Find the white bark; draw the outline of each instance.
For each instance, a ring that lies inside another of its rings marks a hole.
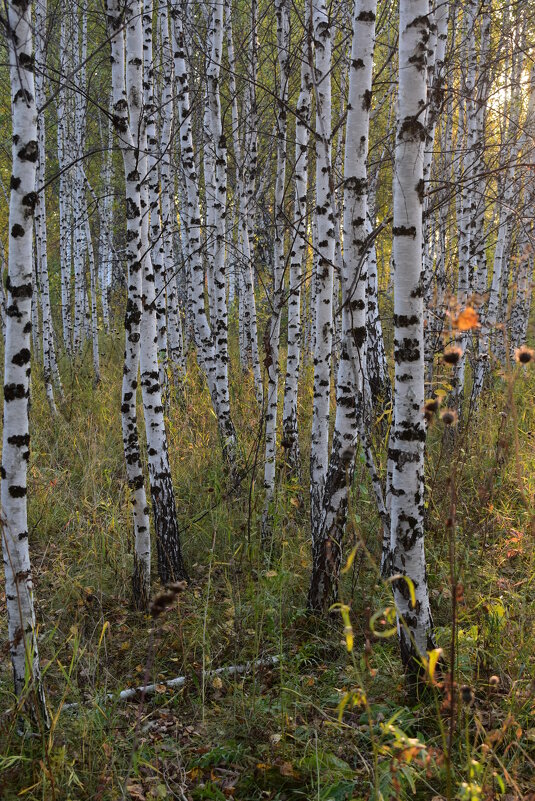
[[[519,258],[516,276],[516,295],[512,304],[510,324],[511,330],[511,348],[513,349],[525,344],[530,313],[533,287],[533,255],[535,247],[533,217],[533,208],[535,204],[535,185],[533,179],[533,173],[535,166],[535,152],[533,144],[533,137],[535,130],[535,66],[530,70],[528,105],[524,126],[525,134],[522,138],[522,149],[524,153],[524,158],[529,165],[524,178],[523,219],[518,244]]]
[[[90,282],[91,304],[91,319],[90,323],[94,380],[95,384],[100,383],[100,366],[99,347],[98,324],[97,301],[97,268],[92,241],[87,205],[85,205],[84,213],[85,221],[85,237],[88,256]]]
[[[227,402],[228,392],[220,398],[221,377],[212,334],[205,311],[204,281],[204,272],[201,253],[201,219],[199,201],[199,187],[192,133],[192,126],[187,67],[185,57],[183,24],[179,0],[172,0],[171,10],[172,24],[172,40],[179,121],[180,158],[186,186],[185,210],[188,229],[188,254],[190,266],[191,284],[190,300],[195,323],[195,335],[199,360],[205,372],[214,410],[216,414],[225,457],[232,463],[235,455],[236,436]]]
[[[4,375],[3,440],[1,474],[2,546],[6,583],[5,587],[10,651],[14,675],[15,694],[20,697],[28,685],[32,685],[41,718],[46,727],[48,717],[40,673],[28,536],[27,501],[27,475],[30,439],[29,430],[30,350],[31,327],[33,216],[37,200],[35,187],[38,152],[36,103],[34,89],[34,60],[32,37],[31,4],[7,2],[4,7],[12,105],[12,171],[9,215],[8,296],[8,310],[5,334]]]
[[[126,85],[129,102],[131,131],[136,133],[136,149],[138,153],[138,168],[142,178],[139,198],[141,214],[139,236],[139,253],[141,258],[143,279],[141,327],[140,372],[148,458],[149,476],[158,558],[158,573],[163,584],[187,577],[182,557],[175,499],[171,475],[158,363],[157,336],[157,322],[155,304],[155,284],[150,253],[149,220],[149,194],[147,178],[147,143],[145,117],[138,99],[143,97],[143,61],[148,62],[149,50],[143,47],[143,22],[151,22],[151,13],[141,14],[141,0],[134,0],[131,5],[131,12],[127,18],[126,37],[127,68]]]
[[[212,45],[207,70],[207,110],[210,147],[213,153],[213,179],[211,183],[213,189],[212,216],[213,229],[207,232],[212,241],[213,247],[208,251],[212,253],[213,301],[213,315],[212,324],[215,353],[217,362],[216,379],[216,388],[220,413],[226,419],[230,419],[228,335],[228,319],[225,270],[225,227],[227,196],[227,150],[221,115],[220,76],[223,42],[223,4],[218,0],[213,0],[211,24],[212,30],[211,41]],[[227,441],[226,448],[229,453],[236,449],[235,433],[231,439]],[[207,205],[209,198],[209,187],[206,185]]]
[[[167,338],[168,352],[175,381],[179,379],[185,367],[184,351],[181,321],[177,293],[176,270],[173,254],[173,232],[176,227],[174,200],[174,183],[171,163],[173,135],[173,95],[172,56],[169,38],[169,21],[166,3],[160,2],[158,9],[159,34],[162,60],[162,87],[160,97],[160,160],[161,192],[160,196],[163,258],[162,272],[164,277],[167,296]]]
[[[308,46],[311,22],[308,2],[305,7],[303,38],[300,55],[301,61],[300,90],[296,112],[296,135],[294,174],[294,206],[293,229],[291,233],[290,268],[288,307],[288,334],[287,357],[283,411],[283,441],[286,461],[292,472],[300,474],[300,456],[297,413],[298,387],[301,352],[301,287],[303,280],[303,269],[306,263],[307,238],[307,191],[309,130],[311,117],[312,77]]]
[[[251,0],[251,17],[250,40],[248,56],[248,84],[245,90],[243,122],[244,130],[243,158],[239,202],[239,232],[242,256],[241,274],[243,291],[240,301],[239,314],[248,357],[251,361],[257,402],[262,407],[264,394],[259,352],[256,303],[253,270],[253,250],[251,246],[251,237],[254,232],[253,222],[254,216],[252,205],[254,201],[257,166],[257,129],[258,121],[256,103],[257,37],[257,0]]]
[[[85,273],[87,244],[85,219],[86,215],[85,190],[85,180],[82,161],[80,160],[73,166],[73,187],[74,243],[73,253],[74,257],[74,303],[73,348],[75,354],[80,353],[86,334],[86,325],[87,317],[85,307],[86,300]],[[84,64],[87,52],[87,5],[82,2],[81,8],[77,5],[70,10],[73,18],[72,39],[75,63],[80,63],[81,67],[76,73],[74,80],[77,90],[74,94],[74,158],[81,159],[85,141],[86,105],[83,93],[85,89],[85,69]],[[80,24],[79,9],[81,13],[81,26]]]
[[[147,607],[150,591],[150,525],[140,450],[136,407],[140,346],[140,327],[142,315],[141,211],[140,184],[141,179],[137,155],[137,146],[131,130],[138,130],[140,113],[141,93],[127,96],[125,73],[125,48],[123,28],[125,22],[135,16],[135,0],[126,4],[124,16],[122,0],[107,0],[108,22],[111,41],[112,84],[114,123],[123,156],[125,175],[127,242],[127,282],[128,294],[125,318],[125,359],[122,389],[122,420],[123,442],[128,480],[131,494],[134,530],[134,600],[141,609]],[[135,65],[129,64],[130,69],[136,69]],[[129,59],[136,58],[130,53]]]
[[[47,251],[46,191],[40,190],[35,211],[36,255],[40,292],[40,302],[42,317],[42,347],[44,380],[47,397],[52,413],[56,413],[53,385],[55,383],[60,397],[62,397],[62,387],[57,364],[51,311]],[[43,107],[46,99],[44,71],[46,53],[45,32],[47,7],[46,0],[39,0],[35,7],[35,21],[37,34],[35,48],[35,59],[38,68],[35,77],[35,92],[37,109]],[[38,191],[45,185],[45,124],[44,113],[40,113],[37,121],[39,150],[36,181]]]
[[[157,345],[159,365],[160,387],[165,390],[167,382],[167,363],[168,359],[166,313],[166,298],[163,236],[160,212],[160,191],[158,153],[159,148],[156,121],[154,77],[152,17],[153,19],[153,0],[144,0],[143,9],[143,35],[144,73],[143,77],[144,93],[146,136],[147,140],[147,175],[148,199],[150,215],[150,233],[151,259],[155,285],[155,306],[157,330]],[[168,138],[165,147],[169,147]]]
[[[313,568],[309,596],[309,607],[324,612],[336,590],[340,568],[342,540],[347,517],[349,489],[352,480],[359,428],[359,420],[363,421],[363,405],[366,345],[366,260],[367,194],[368,184],[367,165],[373,58],[375,31],[376,0],[355,0],[352,20],[353,34],[347,110],[347,126],[344,170],[343,259],[341,280],[342,290],[342,337],[336,389],[336,416],[330,457],[319,520],[313,520]]]
[[[459,258],[457,300],[461,309],[466,307],[473,284],[475,269],[474,259],[476,250],[476,232],[474,228],[477,218],[477,204],[478,200],[474,183],[474,173],[478,160],[477,135],[477,107],[475,95],[477,72],[477,55],[475,29],[477,14],[477,0],[469,0],[465,12],[465,30],[467,45],[466,55],[468,63],[464,86],[464,123],[465,145],[462,167],[462,188],[458,211],[458,240]],[[459,337],[459,346],[462,352],[455,371],[454,386],[455,402],[460,413],[463,406],[467,350],[469,339],[468,332],[462,332]]]
[[[61,306],[63,343],[67,353],[71,355],[72,345],[71,286],[72,254],[72,209],[69,200],[71,193],[71,172],[67,168],[70,158],[68,139],[69,134],[67,126],[68,122],[69,97],[66,89],[60,87],[57,98],[57,129],[58,161],[60,170],[59,189],[60,261],[61,285]],[[61,19],[59,55],[60,59],[59,66],[61,75],[66,75],[68,70],[67,43],[69,34],[67,26],[68,14],[62,14]]]
[[[315,311],[314,380],[310,467],[311,520],[313,537],[319,523],[328,462],[330,399],[331,395],[331,365],[333,322],[332,307],[333,285],[333,268],[335,255],[336,229],[331,158],[331,62],[332,42],[331,21],[324,0],[314,0],[312,10],[313,37],[315,52],[315,66],[313,78],[316,106],[316,208],[317,246],[315,253]]]
[[[102,319],[105,331],[109,334],[110,328],[110,311],[109,304],[112,279],[112,264],[113,260],[112,243],[112,146],[113,131],[111,115],[112,110],[110,107],[110,115],[108,121],[106,143],[107,148],[104,160],[104,194],[100,222],[99,274],[99,284],[102,312]]]
[[[289,67],[289,0],[276,0],[274,4],[277,18],[277,49],[279,69],[279,80],[277,104],[277,155],[275,185],[274,218],[273,276],[270,302],[271,312],[264,336],[265,364],[267,375],[267,392],[265,438],[264,484],[265,494],[262,524],[262,539],[267,542],[272,536],[272,508],[275,490],[278,401],[279,353],[280,326],[283,301],[283,287],[285,268],[285,252],[284,248],[285,228],[284,198],[286,178],[287,110]]]
[[[424,457],[425,427],[423,414],[424,394],[424,361],[422,275],[422,219],[425,128],[422,116],[427,97],[426,72],[426,48],[429,32],[429,0],[401,0],[399,26],[399,95],[393,184],[394,202],[393,238],[394,280],[394,348],[395,370],[394,411],[389,447],[389,458],[391,465],[391,573],[409,577],[413,584],[417,603],[413,605],[407,583],[402,578],[394,582],[394,595],[398,618],[402,661],[410,672],[418,672],[418,661],[432,642],[432,625],[424,548]]]

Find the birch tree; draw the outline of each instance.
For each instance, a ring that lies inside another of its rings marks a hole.
[[[283,305],[285,265],[285,221],[284,198],[286,177],[287,116],[290,28],[289,5],[287,0],[276,0],[275,5],[277,24],[277,52],[279,69],[277,107],[277,152],[274,206],[274,232],[272,286],[270,302],[271,311],[264,338],[265,364],[267,376],[267,390],[265,440],[264,482],[265,496],[262,523],[262,536],[264,541],[270,540],[272,532],[272,507],[275,491],[277,440],[279,357],[281,314]]]
[[[320,517],[315,527],[313,522],[313,565],[309,595],[309,608],[324,612],[338,579],[341,556],[342,539],[347,516],[348,495],[352,480],[359,427],[358,420],[363,420],[363,399],[366,346],[366,300],[367,278],[366,270],[367,212],[367,165],[376,7],[376,0],[355,0],[352,23],[353,33],[350,67],[344,173],[344,189],[342,289],[342,338],[336,388],[336,418]]]
[[[107,0],[108,21],[111,49],[113,108],[113,120],[124,162],[126,201],[127,251],[127,304],[125,318],[125,349],[121,407],[123,443],[127,473],[132,505],[134,532],[134,571],[133,578],[134,600],[140,608],[146,608],[150,592],[151,549],[149,516],[140,449],[136,403],[140,350],[140,329],[143,310],[142,303],[142,265],[140,175],[136,143],[132,134],[129,113],[137,113],[139,123],[141,94],[127,97],[125,69],[125,48],[123,27],[135,14],[135,0],[123,7],[119,0]],[[130,59],[136,60],[135,54],[130,53]],[[138,58],[142,58],[140,45]]]
[[[432,644],[432,622],[429,599],[424,544],[424,458],[425,428],[423,412],[424,398],[424,363],[422,274],[422,217],[424,146],[426,135],[423,116],[427,101],[426,56],[429,33],[429,0],[401,0],[399,14],[399,95],[393,183],[394,212],[393,227],[394,293],[394,408],[388,455],[391,466],[391,575],[399,577],[393,583],[402,660],[408,672],[418,671],[418,663]],[[405,577],[412,582],[415,598],[414,602]]]
[[[57,412],[54,396],[54,382],[61,399],[62,395],[62,386],[57,363],[51,310],[48,265],[46,202],[44,189],[39,192],[35,212],[36,257],[40,291],[39,295],[42,315],[42,336],[43,372],[47,398],[53,415]],[[46,0],[40,0],[35,6],[35,23],[37,32],[35,48],[35,60],[38,68],[35,77],[35,90],[37,109],[44,107],[46,97],[44,72],[46,52],[45,44],[47,5]],[[44,112],[38,115],[37,125],[38,131],[38,157],[36,181],[38,190],[45,185],[46,138]]]
[[[48,717],[40,671],[28,536],[27,479],[30,440],[29,427],[30,354],[31,334],[33,217],[37,201],[36,186],[36,169],[39,152],[34,77],[34,60],[31,13],[32,3],[25,1],[5,3],[3,20],[7,42],[12,108],[12,167],[9,218],[9,242],[4,365],[4,394],[1,484],[2,526],[2,546],[6,585],[6,598],[9,644],[14,676],[15,694],[20,698],[29,684],[32,688],[42,722],[47,725]]]
[[[185,185],[184,221],[188,228],[188,252],[191,286],[190,302],[195,328],[195,336],[200,364],[205,372],[213,407],[216,415],[225,458],[233,466],[236,454],[236,434],[230,412],[228,389],[228,371],[223,369],[217,357],[213,334],[206,316],[201,236],[201,216],[199,198],[199,182],[193,140],[190,98],[182,16],[179,0],[172,0],[171,12],[172,28],[172,42],[179,123],[180,159]]]
[[[164,291],[162,303],[167,306],[167,338],[168,352],[172,367],[172,374],[176,383],[185,366],[183,338],[181,320],[177,292],[176,268],[173,253],[173,232],[176,227],[174,196],[174,184],[172,167],[173,125],[173,64],[170,44],[169,23],[167,4],[162,2],[158,7],[158,28],[162,65],[162,71],[160,101],[160,135],[159,158],[161,181],[160,201],[162,237],[161,241],[163,260],[162,270],[167,298],[167,304]]]
[[[332,39],[331,22],[326,3],[321,1],[312,3],[312,16],[315,64],[313,81],[316,106],[316,122],[315,126],[316,142],[316,205],[317,249],[315,253],[315,323],[313,408],[310,465],[310,489],[311,517],[313,537],[321,515],[321,507],[328,463],[329,423],[331,388],[331,366],[333,323],[332,307],[333,287],[333,269],[335,254],[336,229],[331,158],[331,102]]]
[[[298,391],[302,333],[301,326],[301,287],[303,279],[303,269],[306,263],[307,235],[307,188],[308,166],[309,130],[311,116],[312,82],[309,47],[311,37],[309,4],[305,3],[303,39],[300,55],[301,62],[300,81],[300,90],[296,111],[294,182],[294,205],[293,228],[291,235],[289,291],[288,299],[287,348],[287,359],[283,411],[283,442],[286,461],[293,473],[300,474],[300,456],[297,413]]]
[[[251,0],[250,40],[247,59],[248,79],[245,91],[243,119],[244,129],[242,167],[240,182],[239,211],[239,238],[243,260],[241,275],[243,291],[240,297],[239,315],[246,349],[251,361],[257,402],[262,407],[264,396],[258,342],[257,316],[253,272],[253,250],[251,246],[251,238],[254,232],[252,203],[254,199],[257,167],[257,128],[258,124],[256,94],[257,48],[257,1]],[[234,49],[229,46],[229,59]]]
[[[56,105],[57,111],[57,147],[60,172],[59,189],[59,216],[61,291],[61,306],[63,342],[66,352],[70,355],[72,348],[71,282],[72,256],[72,209],[69,200],[71,192],[71,173],[68,167],[70,160],[68,121],[69,117],[69,96],[66,87],[60,86],[58,92]],[[59,68],[61,77],[66,76],[69,68],[67,43],[69,35],[68,26],[68,15],[64,13],[61,17],[60,27]]]
[[[157,344],[158,340],[155,301],[155,284],[150,251],[149,223],[149,196],[147,180],[147,144],[145,119],[142,107],[143,89],[143,67],[150,55],[148,48],[143,48],[143,22],[153,15],[141,14],[141,2],[135,0],[126,21],[126,52],[127,56],[126,87],[130,116],[131,131],[137,133],[136,154],[141,181],[139,188],[139,206],[140,210],[138,252],[142,265],[142,312],[140,328],[140,373],[148,459],[150,489],[158,558],[158,573],[163,583],[187,578],[182,554],[174,491],[171,474],[158,362]]]
[[[168,354],[168,345],[166,307],[166,280],[163,237],[160,209],[159,161],[158,157],[159,147],[156,114],[153,45],[153,0],[144,0],[143,9],[143,32],[144,72],[143,76],[145,115],[145,127],[147,143],[147,185],[150,220],[150,233],[151,257],[155,288],[155,307],[157,330],[157,348],[158,352],[160,385],[162,389],[166,389]],[[169,147],[168,137],[163,136],[165,149]]]

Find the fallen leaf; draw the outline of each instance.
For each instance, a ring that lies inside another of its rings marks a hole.
[[[279,771],[282,776],[289,777],[295,777],[295,772],[293,766],[288,762],[284,762],[279,766]]]
[[[143,787],[139,784],[128,784],[126,789],[130,796],[133,801],[146,801],[146,796]]]

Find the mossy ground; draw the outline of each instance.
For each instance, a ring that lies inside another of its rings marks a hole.
[[[5,799],[202,799],[396,799],[400,798],[527,799],[535,790],[534,603],[535,372],[515,367],[506,381],[496,378],[477,414],[452,448],[437,421],[428,439],[428,570],[438,642],[449,660],[452,629],[450,496],[453,475],[456,494],[455,563],[459,581],[455,645],[457,666],[450,762],[448,740],[452,718],[447,689],[430,686],[416,699],[407,692],[394,638],[373,637],[369,618],[391,602],[390,591],[378,578],[380,530],[364,464],[357,462],[346,552],[357,546],[356,556],[341,585],[341,600],[350,605],[355,644],[351,654],[346,649],[339,612],[320,622],[305,615],[310,558],[306,480],[301,487],[282,470],[276,504],[273,548],[269,564],[260,547],[258,523],[262,508],[261,456],[257,459],[258,415],[250,378],[233,369],[232,393],[235,422],[240,437],[242,481],[233,488],[226,477],[209,398],[192,358],[185,383],[171,398],[168,428],[173,475],[190,583],[176,605],[155,621],[130,605],[132,554],[130,511],[123,462],[119,411],[122,345],[119,335],[103,341],[101,384],[92,387],[89,354],[73,370],[64,365],[65,402],[57,419],[51,420],[38,371],[34,372],[32,396],[32,454],[29,473],[30,533],[41,654],[53,724],[50,735],[20,738],[16,733],[9,660],[4,649],[1,668],[0,798]],[[142,684],[146,675],[158,683],[183,674],[187,683],[175,692],[164,688],[140,704],[107,699],[106,694]],[[238,676],[203,677],[203,671],[269,656],[278,656],[279,663]],[[310,378],[305,374],[301,399],[304,444],[310,412]],[[1,639],[6,640],[4,596],[0,596]],[[79,705],[62,711],[64,702]]]

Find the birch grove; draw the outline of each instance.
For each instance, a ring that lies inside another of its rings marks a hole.
[[[532,360],[535,169],[535,27],[524,7],[469,0],[463,6],[446,0],[340,0],[213,0],[201,4],[182,0],[10,1],[0,12],[5,55],[2,106],[6,145],[0,159],[1,266],[0,311],[5,366],[1,496],[7,632],[18,712],[28,709],[43,730],[60,715],[46,704],[38,649],[54,677],[65,661],[38,628],[30,556],[33,536],[38,566],[72,537],[83,560],[102,565],[99,592],[65,568],[73,592],[97,598],[102,613],[92,635],[107,649],[106,591],[141,618],[155,620],[176,603],[180,632],[151,628],[149,655],[132,662],[148,687],[158,686],[162,655],[177,649],[198,668],[204,706],[208,676],[220,676],[212,662],[246,635],[259,643],[274,618],[276,589],[281,621],[289,609],[314,621],[340,611],[347,650],[357,649],[353,626],[361,635],[366,673],[348,708],[367,705],[368,680],[375,678],[369,650],[394,635],[411,691],[426,681],[443,693],[449,681],[449,727],[459,722],[460,663],[463,587],[475,551],[464,535],[470,529],[483,558],[494,547],[489,519],[497,514],[510,559],[524,557],[532,525],[532,485],[522,473],[522,439],[530,436],[530,364]],[[224,582],[233,602],[220,648],[210,648],[212,603]],[[255,595],[270,600],[249,619],[237,612]],[[498,577],[492,574],[490,596],[473,604],[493,614]],[[452,741],[445,747],[444,766],[452,765]],[[50,523],[65,487],[72,491]],[[254,579],[254,591],[240,585],[244,574]],[[451,786],[436,797],[456,797]],[[452,603],[445,625],[444,598]],[[466,499],[475,486],[479,503]]]

